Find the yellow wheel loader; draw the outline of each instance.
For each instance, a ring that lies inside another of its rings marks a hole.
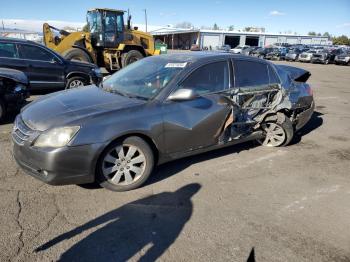
[[[154,39],[150,34],[140,31],[136,28],[131,29],[131,16],[128,16],[127,25],[124,25],[124,11],[118,10],[97,8],[87,11],[87,24],[88,32],[69,32],[55,28],[46,23],[43,26],[44,44],[48,47],[59,53],[64,57],[71,60],[77,60],[95,63],[100,67],[104,67],[111,72],[119,69],[131,63],[151,55],[159,54],[159,51],[155,50]]]

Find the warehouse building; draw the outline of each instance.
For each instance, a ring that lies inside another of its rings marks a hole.
[[[285,34],[274,34],[262,32],[251,32],[229,31],[206,30],[198,29],[180,29],[167,27],[165,28],[160,28],[150,32],[154,36],[156,40],[166,43],[169,49],[190,49],[192,44],[196,44],[203,49],[215,49],[218,47],[225,45],[230,45],[232,49],[238,45],[260,46],[262,47],[276,44],[277,43],[317,45],[330,45],[332,43],[328,37],[320,36],[299,35]]]

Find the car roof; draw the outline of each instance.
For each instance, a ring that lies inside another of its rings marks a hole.
[[[24,43],[37,44],[36,42],[25,39],[14,38],[6,37],[0,37],[0,41],[6,42],[17,43]]]
[[[185,52],[169,54],[163,54],[159,56],[156,56],[162,59],[178,62],[194,62],[206,60],[212,60],[229,58],[236,59],[243,59],[256,61],[257,60],[262,60],[257,58],[238,54],[234,54],[226,52],[206,51],[193,51],[189,52]]]

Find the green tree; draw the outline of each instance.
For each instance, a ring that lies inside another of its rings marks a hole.
[[[228,31],[234,31],[234,26],[232,25],[230,25],[228,29]]]
[[[251,32],[249,31],[253,28],[249,27],[245,27],[244,30],[246,32]]]
[[[214,22],[213,29],[214,30],[219,30],[219,28],[217,24],[215,23]]]
[[[325,37],[331,38],[330,37],[332,36],[328,33],[330,32],[326,32],[322,35]]]
[[[350,40],[347,36],[343,35],[342,36],[336,37],[333,38],[333,44],[338,45],[350,45]]]
[[[317,33],[317,36],[321,36],[321,33]]]
[[[310,36],[316,36],[316,32],[312,31],[311,31],[307,34]]]

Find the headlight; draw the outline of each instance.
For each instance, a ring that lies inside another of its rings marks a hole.
[[[93,68],[92,71],[97,75],[102,75],[102,72],[100,68]]]
[[[41,134],[37,139],[34,144],[34,146],[39,147],[50,147],[57,148],[65,146],[69,143],[79,130],[81,128],[78,126],[74,126],[70,127],[67,127],[55,128],[47,131]]]

